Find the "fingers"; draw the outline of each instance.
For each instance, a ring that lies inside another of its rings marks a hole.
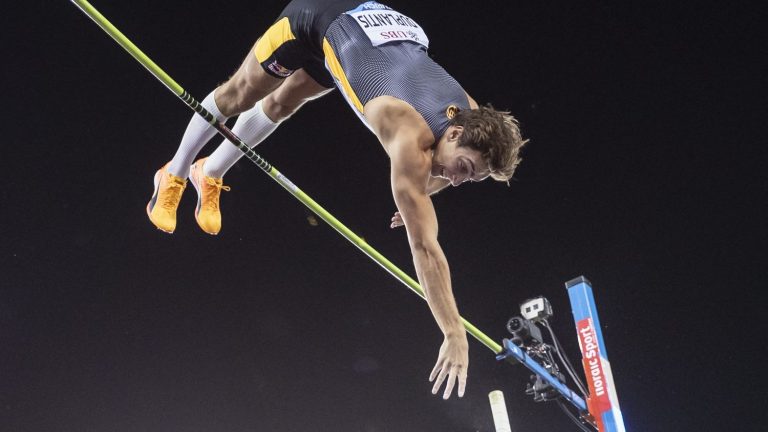
[[[404,224],[404,223],[401,216],[399,212],[396,212],[391,219],[391,223],[390,228],[394,228],[405,225]]]
[[[443,399],[446,400],[449,398],[453,390],[454,385],[457,374],[456,367],[452,368],[448,376],[448,380],[443,394]]]
[[[465,393],[467,377],[467,373],[466,370],[462,370],[458,378],[459,384],[457,392],[458,397],[463,397]]]
[[[447,368],[438,363],[435,367],[430,375],[429,380],[431,382],[435,380],[432,390],[432,394],[437,394],[444,381],[447,380],[443,395],[443,399],[445,400],[449,399],[456,383],[458,381],[457,396],[462,398],[465,392],[467,375],[466,370],[457,365],[452,367]]]
[[[442,387],[444,379],[448,374],[446,368],[442,367],[438,364],[432,372],[429,378],[430,381],[435,380],[435,385],[432,386],[432,394],[437,394],[438,391],[440,391],[440,387]],[[437,374],[437,379],[435,379],[435,374]]]
[[[434,380],[432,394],[437,394],[444,382],[447,380],[443,394],[443,399],[449,399],[458,380],[457,396],[462,397],[465,393],[468,363],[466,340],[465,338],[452,338],[446,337],[441,347],[437,362],[430,375],[429,380],[430,382]]]
[[[441,363],[439,360],[438,362],[435,366],[430,374],[429,378],[429,382],[431,382],[434,380],[441,368]]]

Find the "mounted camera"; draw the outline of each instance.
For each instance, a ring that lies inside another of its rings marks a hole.
[[[532,321],[537,322],[545,320],[552,316],[553,313],[552,308],[548,300],[542,296],[540,296],[526,301],[520,305],[520,310],[523,317]]]
[[[510,334],[512,334],[511,342],[520,347],[532,346],[541,344],[543,341],[541,330],[530,320],[517,316],[509,318],[506,327]]]

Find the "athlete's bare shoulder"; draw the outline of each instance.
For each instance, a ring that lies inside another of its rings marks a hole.
[[[471,109],[478,109],[479,107],[479,106],[475,100],[467,93],[465,91],[465,93],[467,97],[470,108]]]
[[[367,102],[364,108],[364,116],[386,150],[389,144],[394,141],[406,141],[415,143],[426,152],[433,144],[434,138],[430,128],[422,116],[409,104],[402,100],[389,96],[379,96]]]

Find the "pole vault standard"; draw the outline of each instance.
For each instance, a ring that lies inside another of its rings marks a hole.
[[[419,284],[348,228],[300,189],[266,160],[259,155],[209,112],[114,26],[86,0],[70,0],[171,91],[208,122],[223,136],[239,149],[249,159],[312,211],[359,249],[423,299],[426,299],[424,292]],[[468,321],[462,317],[463,324],[468,333],[496,354],[502,353],[502,347]]]

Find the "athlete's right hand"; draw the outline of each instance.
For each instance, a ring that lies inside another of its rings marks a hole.
[[[405,225],[404,224],[404,223],[401,216],[399,212],[395,212],[392,218],[391,219],[391,223],[390,228],[394,228]]]
[[[458,381],[458,386],[457,393],[458,397],[462,397],[465,391],[468,365],[468,344],[465,331],[457,336],[446,336],[439,352],[439,356],[436,364],[429,378],[430,382],[435,381],[432,390],[432,394],[437,394],[447,376],[447,381],[443,395],[443,399],[449,399],[456,381]]]

